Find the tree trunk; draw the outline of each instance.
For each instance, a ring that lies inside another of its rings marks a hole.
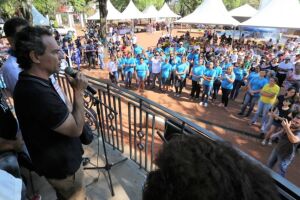
[[[32,11],[32,0],[25,0],[21,2],[21,6],[20,11],[22,16],[31,24],[33,24]]]
[[[106,38],[106,18],[108,13],[107,8],[107,0],[97,0],[99,1],[99,5],[100,21],[100,37],[102,38]]]

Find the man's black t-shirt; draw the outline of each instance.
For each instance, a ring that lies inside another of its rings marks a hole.
[[[2,96],[1,91],[0,93],[0,137],[9,140],[15,140],[18,128],[17,122],[11,111],[9,107]]]
[[[28,75],[23,72],[21,72],[19,76],[19,80],[16,85],[14,93],[14,99],[16,112],[25,143],[27,147],[34,166],[39,174],[49,178],[62,179],[69,175],[74,174],[80,166],[83,152],[81,143],[79,138],[65,136],[54,131],[54,129],[60,126],[66,119],[69,113],[67,107],[58,94],[52,85],[50,80],[45,80],[38,77]]]

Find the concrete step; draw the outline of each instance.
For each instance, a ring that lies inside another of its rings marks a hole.
[[[111,168],[111,175],[115,196],[111,195],[108,178],[108,173],[104,169],[98,170],[84,170],[85,181],[87,194],[90,200],[142,200],[142,187],[146,177],[146,174],[143,170],[139,169],[138,165],[129,159]],[[35,190],[42,195],[42,200],[52,200],[56,199],[55,191],[52,188],[48,183],[44,177],[40,177],[36,174],[32,173]],[[90,167],[97,166],[97,156],[98,142],[96,138],[91,145],[84,147],[85,152],[84,157],[90,157],[90,163],[85,167]],[[123,159],[124,159],[123,154],[116,150],[113,150],[111,146],[106,145],[107,149],[107,153],[109,162],[114,163]],[[98,166],[101,167],[105,165],[104,153],[103,152],[102,140],[99,138],[99,155]],[[30,190],[30,185],[27,189]]]

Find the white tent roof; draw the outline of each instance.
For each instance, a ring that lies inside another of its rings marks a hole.
[[[178,15],[172,11],[169,7],[167,3],[164,3],[163,7],[158,11],[158,17],[163,18],[178,18],[182,16]]]
[[[243,26],[269,27],[278,28],[287,28],[300,29],[300,22],[299,24],[300,16],[300,4],[298,0],[284,0],[286,1],[278,0],[273,0],[264,8],[258,12],[255,16],[241,24]]]
[[[38,26],[49,26],[50,24],[49,19],[48,19],[45,17],[32,5],[32,13],[33,21],[33,25]]]
[[[244,5],[234,9],[229,12],[231,16],[240,17],[250,17],[254,16],[257,12],[257,10],[248,4],[244,4]]]
[[[108,13],[106,19],[109,20],[114,20],[123,19],[123,17],[121,13],[114,7],[110,1],[111,0],[108,0],[107,3],[107,9]],[[99,10],[97,9],[96,13],[93,15],[87,18],[89,20],[99,20],[100,18]]]
[[[140,11],[137,8],[132,1],[133,0],[130,0],[129,4],[128,5],[122,13],[123,19],[136,19],[145,18],[144,14]]]
[[[260,1],[259,9],[257,10],[261,10],[267,6],[272,0],[260,0]]]
[[[225,7],[222,1],[223,0],[205,0],[202,4],[198,6],[194,12],[184,17],[177,21],[175,22],[180,23],[201,24],[222,25],[238,25],[239,23],[238,21],[231,17],[229,13]]]
[[[148,7],[143,11],[143,13],[145,18],[157,18],[158,16],[158,12],[156,8],[152,5]]]

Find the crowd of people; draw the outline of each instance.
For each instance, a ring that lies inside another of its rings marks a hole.
[[[228,103],[238,98],[241,90],[245,91],[240,112],[236,114],[249,118],[249,125],[255,125],[261,116],[261,135],[263,145],[272,145],[272,141],[278,141],[280,134],[277,133],[283,130],[282,124],[284,120],[291,121],[299,112],[300,101],[299,97],[300,69],[300,45],[296,38],[288,39],[285,44],[281,44],[277,41],[259,42],[255,40],[246,40],[243,36],[238,40],[234,40],[229,36],[224,35],[219,36],[212,31],[206,31],[202,37],[191,37],[189,32],[179,37],[167,35],[160,38],[155,47],[143,48],[138,44],[136,35],[126,35],[120,40],[113,39],[113,35],[108,38],[108,54],[110,58],[107,65],[111,81],[117,84],[124,82],[125,88],[133,88],[135,83],[138,90],[142,92],[146,88],[152,90],[157,87],[162,92],[174,92],[174,96],[180,100],[184,86],[188,91],[187,82],[192,84],[189,93],[189,99],[206,108],[210,103],[229,110]],[[289,161],[293,160],[297,144],[291,143],[292,149],[285,157]],[[287,168],[286,164],[280,173],[284,176]],[[257,112],[252,116],[253,109],[257,105]],[[220,98],[220,104],[215,104],[218,98]],[[128,36],[130,42],[125,41]],[[270,168],[274,165],[270,163]]]

